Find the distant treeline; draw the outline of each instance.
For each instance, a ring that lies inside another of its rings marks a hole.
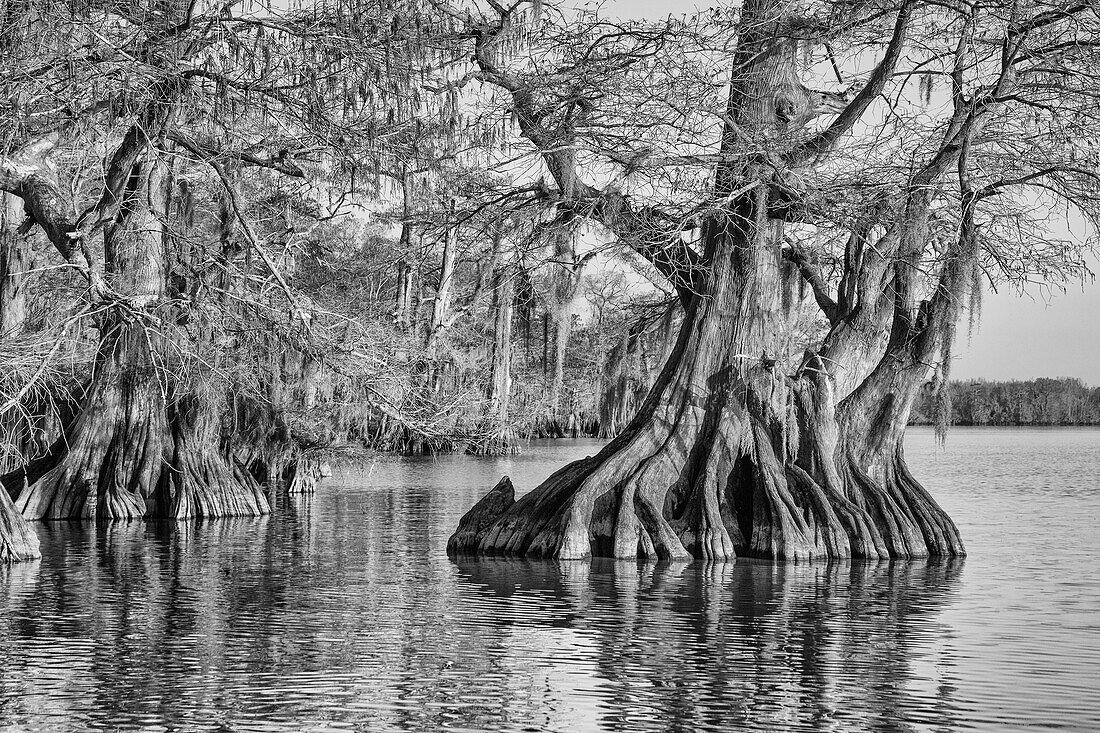
[[[1027,381],[954,381],[950,383],[951,405],[951,425],[1100,425],[1100,388],[1091,388],[1078,379],[1064,378],[1041,378]],[[910,423],[918,425],[932,424],[934,412],[932,389],[927,388],[912,412]]]

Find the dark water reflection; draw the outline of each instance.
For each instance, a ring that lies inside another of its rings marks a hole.
[[[548,730],[669,731],[740,730],[884,731],[1036,728],[1088,730],[1100,727],[1100,631],[1096,485],[1100,432],[1073,432],[1070,450],[1091,474],[1050,463],[1023,481],[1017,473],[1028,463],[1008,438],[972,437],[961,443],[962,460],[949,461],[920,441],[910,450],[913,467],[948,484],[946,503],[965,531],[972,557],[963,563],[843,563],[784,566],[748,561],[713,566],[447,560],[445,538],[460,514],[504,471],[527,489],[564,460],[595,450],[594,444],[558,443],[509,460],[454,458],[383,463],[366,473],[341,475],[314,497],[280,500],[273,517],[198,524],[42,525],[43,560],[0,570],[0,730],[294,731],[299,730]]]
[[[557,654],[586,661],[582,673],[593,682],[585,689],[594,703],[584,719],[607,730],[659,730],[682,731],[745,729],[866,730],[906,730],[901,717],[950,727],[956,722],[948,684],[914,706],[905,687],[911,675],[909,658],[923,635],[939,631],[922,622],[949,598],[960,564],[843,564],[791,567],[752,563],[660,567],[608,562],[559,566],[499,561],[461,563],[462,574],[475,586],[469,600],[481,603],[488,592],[498,608],[494,624],[505,643],[490,648],[486,668],[505,666],[515,655]]]

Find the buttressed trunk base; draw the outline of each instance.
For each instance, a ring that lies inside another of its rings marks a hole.
[[[752,230],[726,224],[707,234],[713,254],[710,292],[688,302],[678,343],[644,403],[627,428],[597,454],[562,468],[533,491],[513,503],[494,490],[466,517],[447,547],[452,554],[478,553],[568,559],[591,557],[728,560],[741,555],[796,561],[817,558],[901,558],[960,555],[964,552],[955,526],[906,469],[900,443],[911,399],[898,404],[889,390],[861,392],[835,409],[827,377],[811,371],[795,379],[780,370],[779,324],[782,263],[778,248],[749,245],[769,224],[760,220]]]
[[[219,450],[215,407],[194,394],[173,401],[148,347],[157,341],[139,322],[117,321],[105,325],[93,379],[79,414],[46,456],[0,478],[8,491],[15,493],[14,507],[27,519],[118,519],[256,516],[269,512],[268,502],[256,480]]]

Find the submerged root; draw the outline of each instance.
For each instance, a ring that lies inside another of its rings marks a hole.
[[[694,376],[656,388],[632,424],[595,456],[567,465],[518,501],[504,501],[496,488],[475,507],[477,522],[465,519],[447,547],[452,554],[483,554],[566,560],[600,557],[719,561],[742,555],[790,561],[836,558],[881,559],[963,555],[956,527],[906,469],[900,447],[883,462],[880,445],[862,445],[867,436],[845,433],[832,411],[828,390],[804,412],[800,438],[793,445],[776,396],[783,390],[769,379],[752,386],[731,376],[734,372],[718,371],[706,380],[705,389]],[[901,430],[877,435],[900,440]],[[875,476],[855,456],[875,466]]]
[[[227,517],[258,517],[270,512],[268,499],[257,480],[233,457],[220,450],[218,438],[218,405],[205,394],[187,394],[173,404],[169,416],[171,423],[171,459],[161,476],[147,514],[151,518],[177,519]]]
[[[798,561],[827,555],[829,549],[815,542],[811,522],[813,515],[808,506],[799,503],[799,497],[791,490],[792,485],[787,482],[786,473],[766,431],[757,423],[753,426],[755,470],[755,494],[753,502],[752,532],[749,541],[748,554],[759,557]]]
[[[727,497],[717,488],[724,485],[711,479],[728,475],[729,447],[706,452],[702,466],[678,459],[693,441],[684,439],[684,421],[662,429],[644,430],[612,442],[600,454],[566,466],[529,494],[514,503],[501,504],[496,488],[471,511],[480,517],[478,530],[465,518],[447,548],[453,554],[482,554],[550,558],[564,560],[595,556],[683,561],[698,557],[719,561],[736,557],[735,536],[740,537]],[[698,421],[689,426],[693,438]]]
[[[848,470],[851,477],[851,492],[857,504],[863,508],[871,518],[883,540],[890,557],[903,559],[928,556],[923,543],[923,538],[913,518],[907,511],[906,507],[896,501],[896,494],[888,488],[889,482],[880,483],[852,461]]]
[[[494,523],[515,503],[514,488],[509,477],[505,475],[493,489],[480,500],[461,518],[457,530],[448,540],[447,551],[451,554],[469,554],[476,553],[482,534]]]
[[[745,542],[738,525],[728,492],[734,462],[729,441],[723,438],[711,446],[701,470],[694,479],[683,508],[673,523],[682,547],[694,557],[709,561],[728,560],[735,558],[738,553],[737,547],[745,547]]]
[[[792,463],[786,467],[787,483],[791,491],[796,497],[807,521],[806,535],[808,540],[821,556],[835,558],[847,558],[853,555],[850,539],[850,535],[857,531],[850,523],[845,523],[836,508],[832,497],[800,467]]]
[[[845,496],[829,486],[828,482],[817,483],[802,467],[792,463],[787,466],[789,484],[793,484],[814,513],[816,538],[816,543],[828,549],[824,556],[833,558],[886,559],[889,555],[881,535],[868,514]]]
[[[877,479],[859,466],[855,460],[849,457],[847,466],[853,502],[868,515],[882,540],[880,544],[890,558],[907,559],[929,557],[959,557],[965,555],[965,550],[956,526],[950,518],[909,471],[904,459],[903,450],[899,444],[880,471]]]
[[[898,500],[904,502],[921,530],[928,555],[934,557],[956,557],[966,555],[965,550],[959,531],[954,523],[927,491],[912,475],[907,466],[902,450],[899,445],[894,465],[895,489],[898,493]]]

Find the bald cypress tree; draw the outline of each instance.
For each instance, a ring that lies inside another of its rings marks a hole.
[[[952,11],[909,0],[870,10],[749,0],[738,11],[658,24],[624,24],[590,16],[582,24],[547,25],[537,65],[501,50],[517,18],[507,9],[471,30],[476,79],[498,88],[516,114],[518,127],[556,183],[555,206],[593,220],[671,280],[685,313],[676,347],[631,423],[598,454],[564,467],[517,502],[500,486],[464,518],[449,550],[572,559],[592,556],[726,559],[742,554],[792,560],[820,557],[902,558],[963,555],[963,542],[952,521],[906,467],[903,448],[904,428],[919,389],[928,380],[944,381],[959,317],[981,292],[979,279],[1000,263],[1002,279],[1019,282],[1038,272],[1055,279],[1082,272],[1080,242],[1044,243],[1043,216],[1029,216],[1026,185],[1040,181],[1062,202],[1095,218],[1095,175],[1073,161],[1094,144],[1098,118],[1085,99],[1096,53],[1064,40],[1087,30],[1084,6],[1004,5]],[[860,76],[849,88],[832,92],[809,87],[825,68],[839,76],[854,63]],[[1049,105],[1074,111],[1077,131],[1057,130]],[[911,83],[932,65],[947,84]],[[814,308],[821,328],[803,329],[805,308]],[[1006,214],[1022,224],[1014,234],[996,225]]]

